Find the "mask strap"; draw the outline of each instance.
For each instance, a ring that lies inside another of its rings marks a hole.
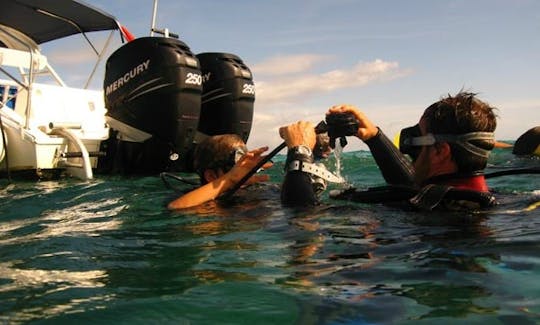
[[[469,141],[476,140],[494,140],[494,134],[491,132],[472,132],[461,135],[444,134],[440,134],[434,135],[437,142],[445,142],[454,143],[458,145],[470,153],[484,158],[488,158],[490,154],[491,150],[481,148],[477,146],[470,143]]]
[[[434,135],[430,133],[428,134],[423,136],[413,137],[409,139],[404,139],[404,144],[410,145],[413,146],[429,146],[435,144],[439,138],[435,135]]]

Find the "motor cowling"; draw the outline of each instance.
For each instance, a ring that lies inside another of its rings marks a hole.
[[[177,39],[161,37],[142,37],[125,44],[111,55],[107,60],[104,84],[105,103],[107,110],[106,118],[111,130],[111,138],[104,144],[107,157],[99,162],[104,169],[128,173],[150,173],[168,170],[183,170],[193,146],[194,137],[198,128],[201,104],[202,80],[199,61],[186,44]]]
[[[203,82],[203,87],[200,116],[198,130],[207,135],[215,135],[231,133],[239,135],[247,143],[252,125],[255,97],[255,88],[251,71],[237,55],[226,53],[209,52],[196,54],[200,63]]]

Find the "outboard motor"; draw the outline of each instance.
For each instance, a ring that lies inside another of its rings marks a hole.
[[[98,170],[109,172],[119,172],[124,174],[143,173],[152,173],[164,171],[183,171],[188,161],[199,122],[202,86],[202,78],[198,60],[186,44],[177,39],[161,37],[142,37],[127,43],[112,54],[107,61],[104,84],[105,104],[108,110],[106,118],[111,130],[110,139],[102,144],[102,151],[106,152],[106,156],[99,159]]]
[[[247,143],[252,124],[255,96],[255,88],[250,70],[237,55],[225,53],[201,53],[196,55],[200,63],[203,80],[203,90],[198,131],[207,135],[215,135],[231,133],[239,135]]]

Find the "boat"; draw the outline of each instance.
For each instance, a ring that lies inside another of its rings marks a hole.
[[[192,172],[191,158],[197,142],[210,135],[236,132],[247,142],[252,124],[255,93],[251,71],[238,56],[230,53],[212,52],[195,54],[176,34],[155,27],[157,1],[154,2],[154,10],[150,36],[135,38],[111,15],[78,0],[56,0],[52,2],[33,0],[0,0],[0,72],[9,78],[0,79],[0,110],[2,143],[0,149],[0,173],[29,172],[41,178],[65,173],[83,180],[93,179],[95,173],[128,175],[139,174],[153,174],[166,171]],[[96,49],[85,34],[98,31],[110,31],[109,39],[97,54],[97,65],[102,61],[106,48],[113,34],[119,32],[123,44],[106,59],[102,90],[94,90],[79,88],[68,87],[49,64],[38,45],[79,33]],[[49,82],[38,82],[37,76],[50,78]]]
[[[1,121],[0,170],[9,175],[16,172],[29,172],[40,177],[65,172],[69,175],[85,180],[93,178],[93,170],[97,165],[100,143],[108,138],[109,130],[104,117],[106,112],[102,91],[68,86],[51,65],[40,49],[41,44],[77,34],[84,36],[97,55],[97,63],[102,60],[106,47],[98,51],[86,36],[89,32],[110,31],[109,40],[115,32],[121,31],[121,26],[113,16],[80,1],[66,0],[44,1],[22,0],[0,0],[0,79],[0,115]]]

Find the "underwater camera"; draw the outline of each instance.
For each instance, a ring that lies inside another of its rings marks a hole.
[[[330,140],[330,144],[331,148],[335,148],[336,139],[340,138],[340,143],[341,147],[345,147],[347,143],[346,136],[356,135],[358,131],[359,122],[353,114],[349,113],[334,113],[326,116],[325,121],[322,121],[315,127],[316,133],[320,133],[327,132]]]

